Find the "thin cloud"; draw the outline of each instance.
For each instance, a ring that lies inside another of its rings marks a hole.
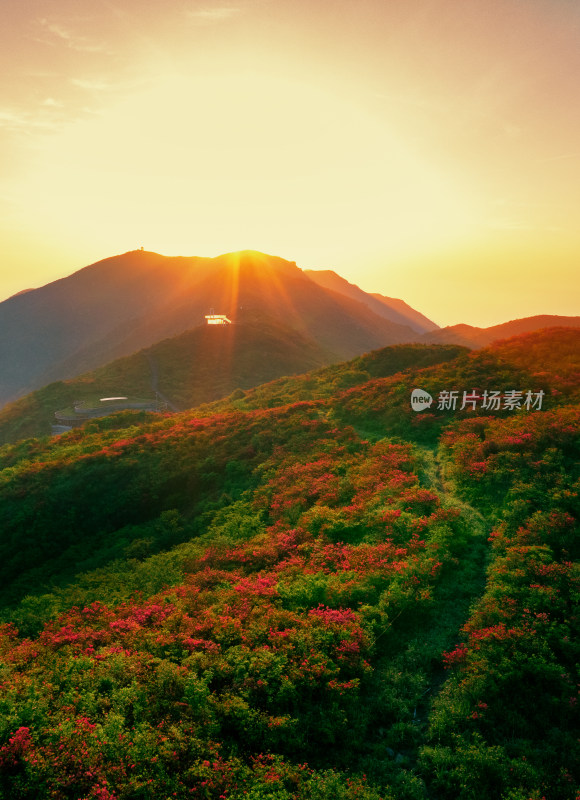
[[[237,7],[223,6],[222,7],[197,9],[188,11],[188,16],[191,18],[200,22],[211,23],[219,23],[230,19],[239,14],[241,9]]]
[[[52,130],[56,127],[54,118],[48,112],[38,115],[11,109],[0,109],[0,129],[7,131],[22,133],[29,133],[33,130]]]
[[[0,127],[9,128],[13,128],[22,125],[24,121],[22,115],[17,114],[13,111],[5,109],[0,109]]]
[[[111,85],[106,83],[102,81],[94,80],[80,79],[72,78],[71,83],[76,87],[90,91],[105,91],[111,88]]]
[[[71,30],[60,23],[49,20],[45,18],[40,18],[36,21],[49,35],[49,37],[40,41],[53,45],[58,44],[63,44],[74,51],[89,53],[103,53],[108,50],[103,43],[96,42],[92,41],[86,37],[75,34]]]
[[[88,108],[78,108],[49,96],[29,107],[5,106],[0,108],[0,130],[4,134],[15,134],[21,137],[33,137],[38,134],[60,130],[65,125],[72,121],[76,121],[99,112]]]

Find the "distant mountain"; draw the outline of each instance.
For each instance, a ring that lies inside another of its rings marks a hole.
[[[292,262],[252,251],[228,254],[214,258],[172,258],[145,251],[134,251],[101,261],[46,286],[12,297],[0,304],[0,405],[51,382],[73,377],[203,323],[204,317],[212,308],[235,319],[246,313],[260,311],[315,342],[333,361],[349,358],[378,347],[411,340],[417,335],[409,326],[393,322],[357,301],[319,286]]]
[[[487,346],[493,342],[521,334],[553,327],[580,327],[580,316],[537,315],[531,317],[514,320],[486,328],[475,327],[465,324],[450,326],[422,335],[421,341],[437,344],[439,343],[458,344],[475,349]]]
[[[408,324],[418,330],[432,331],[440,329],[438,325],[424,315],[414,309],[401,299],[393,298],[375,293],[370,293],[372,297],[378,300],[393,311],[398,313],[405,318],[409,320]]]
[[[488,349],[503,361],[513,366],[526,370],[537,384],[543,383],[548,375],[555,395],[559,402],[577,400],[580,396],[580,327],[569,327],[538,330],[494,343]]]
[[[347,281],[332,270],[303,270],[307,275],[321,287],[341,294],[366,305],[375,313],[397,324],[408,325],[414,332],[423,333],[438,329],[439,326],[412,308],[402,300],[386,297],[379,294],[370,294],[365,292],[357,286]]]
[[[69,407],[81,401],[96,401],[106,395],[122,396],[155,397],[156,393],[169,404],[170,410],[181,410],[226,397],[237,389],[242,391],[278,378],[303,373],[330,362],[330,355],[311,340],[291,329],[257,315],[252,319],[248,313],[248,321],[233,325],[215,326],[205,325],[164,340],[135,354],[117,359],[102,367],[71,380],[54,382],[11,403],[0,410],[0,444],[16,441],[23,438],[44,436],[50,433],[55,411]],[[445,349],[430,346],[423,349]]]
[[[258,313],[302,337],[324,357],[319,363],[339,362],[385,346],[411,342],[456,344],[474,349],[513,335],[555,325],[580,326],[580,317],[537,316],[484,329],[461,324],[441,329],[401,300],[368,294],[331,271],[300,270],[294,262],[252,251],[231,253],[213,258],[168,257],[140,250],[108,258],[43,287],[22,292],[0,303],[0,407],[56,381],[71,379],[204,324],[204,315],[213,310],[238,322],[249,321]]]

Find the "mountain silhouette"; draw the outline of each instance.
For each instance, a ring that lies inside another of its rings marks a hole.
[[[0,403],[4,404],[53,381],[70,378],[204,323],[204,316],[212,309],[234,320],[248,313],[259,311],[312,340],[327,353],[329,359],[339,361],[378,347],[412,340],[417,335],[409,326],[393,322],[362,303],[319,286],[292,262],[253,251],[226,254],[215,258],[186,257],[167,257],[144,251],[134,251],[100,261],[41,288],[12,297],[0,304]]]
[[[438,325],[421,313],[410,306],[404,301],[400,299],[390,297],[372,292],[370,296],[376,299],[381,303],[407,320],[409,325],[418,331],[434,331],[439,329]]]
[[[493,342],[519,335],[548,328],[561,327],[580,327],[580,317],[576,316],[539,315],[510,321],[486,328],[476,327],[465,324],[458,324],[430,332],[421,337],[421,341],[436,344],[457,344],[476,349],[487,346]]]
[[[321,287],[338,293],[365,304],[375,313],[397,324],[407,325],[413,330],[419,333],[423,333],[438,329],[439,326],[401,300],[374,293],[370,294],[365,292],[357,286],[347,281],[335,272],[331,270],[303,270],[307,275]]]
[[[436,324],[401,300],[365,292],[330,270],[302,270],[292,261],[250,250],[225,254],[214,258],[192,257],[168,257],[140,249],[102,260],[43,287],[19,293],[0,303],[0,407],[54,382],[71,379],[204,324],[204,316],[212,310],[237,322],[249,322],[257,315],[294,332],[316,350],[321,361],[306,364],[295,369],[308,369],[316,363],[335,363],[385,346],[408,343],[456,344],[474,349],[511,336],[553,326],[580,326],[580,317],[536,316],[486,328],[458,325],[438,329]]]

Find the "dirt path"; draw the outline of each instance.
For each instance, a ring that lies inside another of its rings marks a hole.
[[[447,474],[439,451],[417,446],[423,460],[424,467],[420,476],[422,485],[437,492],[444,507],[455,508],[460,511],[461,524],[464,528],[465,541],[451,568],[447,568],[434,592],[438,624],[425,632],[424,645],[427,650],[441,654],[450,649],[462,639],[461,630],[468,619],[473,605],[484,593],[486,582],[486,572],[489,556],[488,536],[491,530],[491,524],[479,511],[459,497],[452,479]],[[420,698],[414,711],[414,722],[423,732],[422,741],[427,731],[432,706],[448,678],[441,662],[433,664],[429,680],[429,687]],[[411,768],[415,765],[421,743],[409,758]],[[429,799],[435,796],[428,793]]]

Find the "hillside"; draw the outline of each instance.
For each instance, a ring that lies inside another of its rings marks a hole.
[[[122,414],[54,439],[24,441],[0,448],[0,795],[29,800],[131,800],[164,797],[240,800],[575,800],[580,779],[576,705],[579,676],[578,558],[580,382],[568,354],[580,351],[580,330],[555,329],[526,335],[480,350],[411,346],[387,348],[341,365],[259,387],[214,405],[161,419]],[[410,393],[419,386],[434,395],[451,390],[480,394],[477,407],[411,410]],[[520,407],[481,408],[482,394],[521,390]],[[537,405],[524,406],[529,390]]]
[[[486,328],[480,328],[464,324],[460,324],[443,328],[427,333],[421,337],[421,341],[435,344],[440,343],[456,344],[473,348],[485,347],[493,342],[530,332],[547,328],[560,327],[580,327],[580,317],[569,317],[553,315],[539,315],[531,317],[515,320]]]
[[[55,411],[66,408],[77,402],[113,395],[153,397],[158,393],[169,405],[170,410],[181,410],[220,399],[237,390],[243,390],[279,377],[304,372],[331,361],[332,357],[313,342],[293,330],[260,316],[245,314],[246,321],[229,326],[202,326],[162,341],[150,347],[73,379],[52,383],[0,409],[0,443],[13,442],[23,438],[49,435]]]
[[[10,298],[0,304],[0,405],[54,381],[71,378],[199,325],[212,308],[235,320],[241,312],[260,312],[312,340],[339,361],[381,346],[408,341],[416,335],[407,325],[397,324],[373,312],[364,304],[320,287],[292,262],[252,251],[228,254],[214,258],[171,258],[148,252],[134,251],[99,262],[46,286]]]
[[[551,399],[560,402],[578,400],[580,336],[580,329],[554,328],[514,337],[474,352],[460,345],[401,345],[376,351],[343,364],[333,365],[303,376],[283,378],[250,390],[242,397],[228,398],[198,410],[208,414],[232,409],[245,411],[297,402],[326,399],[334,406],[336,414],[344,414],[350,403],[362,393],[384,395],[382,407],[372,403],[365,413],[368,421],[375,413],[381,429],[413,437],[419,434],[423,425],[427,437],[437,436],[441,425],[449,421],[456,412],[439,414],[417,414],[400,398],[410,394],[416,383],[436,397],[439,391],[466,390],[482,394],[485,390],[514,388],[516,382],[521,389],[543,389]],[[492,374],[495,382],[493,388],[486,383]]]
[[[378,293],[371,293],[372,296],[384,305],[404,316],[409,320],[409,324],[418,330],[422,329],[429,331],[439,329],[438,325],[421,313],[414,309],[401,299],[389,297]]]
[[[408,326],[417,333],[423,333],[438,329],[438,326],[426,317],[413,309],[403,301],[377,294],[369,294],[344,279],[332,270],[304,270],[305,274],[321,287],[338,293],[364,304],[376,314],[396,323]]]
[[[249,411],[261,408],[265,409],[292,403],[317,400],[340,401],[346,390],[370,383],[373,379],[388,378],[395,375],[412,382],[420,369],[456,361],[458,357],[468,353],[468,348],[452,345],[427,345],[405,344],[376,350],[347,362],[333,365],[299,376],[289,376],[255,387],[242,394],[237,392],[232,396],[197,409],[198,414],[212,414],[218,411],[235,410]]]

